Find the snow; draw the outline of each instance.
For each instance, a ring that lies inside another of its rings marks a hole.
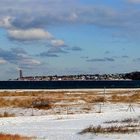
[[[60,91],[73,92],[74,91],[78,93],[81,91],[86,91],[84,92],[93,91],[103,92],[104,90],[105,89],[99,89],[101,88],[97,89],[33,89],[35,90],[31,89],[8,89],[10,90],[6,89],[0,89],[1,92],[9,92],[7,91],[14,92],[23,92],[27,91],[36,92],[40,91],[47,92],[45,91],[59,92],[59,91],[62,92]],[[123,88],[109,88],[111,89],[106,88],[105,90],[108,91],[139,91],[140,89],[140,88],[125,88],[127,89]]]
[[[114,120],[122,120],[128,118],[139,118],[140,114],[140,111],[139,106],[135,106],[135,112],[131,112],[124,110],[120,110],[121,106],[122,105],[117,105],[116,109],[113,109],[113,107],[110,103],[106,106],[111,106],[107,109],[103,108],[103,112],[101,113],[82,114],[64,115],[56,115],[36,116],[30,116],[6,118],[1,118],[0,121],[0,132],[14,134],[18,134],[22,135],[35,137],[39,140],[86,140],[90,139],[103,140],[111,140],[122,139],[137,140],[139,139],[139,135],[140,133],[128,134],[101,134],[97,135],[93,134],[85,134],[83,135],[79,134],[80,131],[90,126],[91,125],[95,126],[102,125],[108,125],[103,122]]]
[[[37,140],[94,140],[92,139],[99,140],[139,140],[140,133],[124,134],[82,134],[84,135],[79,134],[83,129],[87,128],[92,125],[95,126],[101,125],[102,126],[110,126],[115,124],[110,124],[104,123],[108,121],[122,120],[132,118],[137,118],[140,125],[140,104],[138,103],[133,104],[134,111],[130,112],[130,110],[127,111],[128,107],[129,107],[129,103],[115,103],[105,102],[105,104],[101,103],[86,104],[85,100],[80,100],[80,97],[79,100],[71,102],[69,101],[65,102],[64,100],[55,103],[58,107],[48,110],[41,110],[29,108],[14,108],[10,107],[0,108],[0,112],[2,113],[6,112],[15,114],[18,117],[0,118],[0,133],[17,134],[32,137],[36,137]],[[96,91],[100,94],[103,94],[104,89],[88,89],[83,90],[84,89],[73,90],[76,92],[73,94],[86,94],[82,91],[88,92],[86,91]],[[116,90],[123,91],[127,91],[132,90],[130,91],[140,90],[140,89],[106,89],[106,93],[110,93],[112,90],[118,91]],[[72,94],[72,90],[38,90],[41,91],[65,91],[70,92],[67,94]],[[63,107],[59,108],[59,104],[64,106],[69,104],[68,111],[67,113],[67,108]],[[85,110],[82,108],[86,108],[87,105],[89,105],[90,110]],[[8,97],[10,96],[4,98],[9,98],[13,99],[17,97]],[[27,90],[15,90],[22,92]],[[58,114],[59,110],[61,115]],[[119,123],[116,125],[120,125]]]

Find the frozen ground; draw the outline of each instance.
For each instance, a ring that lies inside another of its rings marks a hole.
[[[14,92],[18,92],[31,91],[36,92],[41,91],[45,92],[46,91],[51,91],[55,92],[62,91],[71,91],[69,92],[73,91],[71,92],[76,91],[78,92],[83,91],[100,91],[100,92],[104,90],[105,89],[44,89],[40,90],[42,89],[37,90],[37,89],[34,90],[30,89],[32,90],[28,89],[27,90],[25,89],[14,89],[10,90],[6,89],[0,89],[1,92],[6,92],[4,91],[8,92],[6,91]],[[122,91],[130,91],[128,90],[135,91],[140,90],[140,88],[125,88],[127,89],[121,88],[113,88],[109,89],[106,89],[106,91],[119,91],[117,90]]]
[[[72,93],[73,90],[69,90],[66,94],[68,94],[69,98],[75,94],[78,100],[63,100],[61,99],[53,104],[57,106],[55,108],[47,110],[43,110],[28,108],[14,107],[1,107],[0,112],[3,114],[6,110],[6,112],[15,114],[18,117],[0,118],[0,132],[2,133],[15,134],[19,134],[25,136],[29,136],[34,137],[38,140],[127,140],[139,140],[140,132],[128,134],[90,134],[79,134],[83,129],[87,128],[92,125],[96,127],[96,126],[100,125],[104,127],[119,125],[125,125],[120,123],[123,120],[132,118],[138,120],[137,124],[138,124],[140,128],[140,105],[138,101],[132,104],[133,109],[130,113],[129,103],[118,103],[106,101],[104,104],[99,102],[93,103],[84,102],[86,101],[80,99],[81,95],[87,93],[81,92],[79,90],[75,90],[77,92]],[[91,91],[96,91],[99,95],[103,95],[103,90],[99,89],[94,90],[88,90]],[[14,96],[6,96],[2,98],[11,99],[17,98]],[[116,121],[116,119],[119,123],[104,123],[111,121]],[[105,91],[109,94],[113,89]],[[126,91],[123,89],[119,89],[119,91]],[[81,91],[87,91],[86,89]],[[109,95],[105,97],[113,96]],[[64,106],[68,104],[70,106]],[[129,123],[130,125],[134,122]],[[22,96],[17,96],[20,98]],[[57,92],[57,90],[54,91]],[[116,91],[118,90],[113,90]],[[21,92],[23,91],[18,91]]]
[[[124,106],[124,109],[121,109],[123,105],[117,105],[113,107],[111,104],[107,105],[111,107],[107,108],[102,108],[102,113],[83,114],[65,115],[57,115],[37,116],[27,116],[21,117],[5,118],[1,118],[0,121],[0,132],[5,133],[15,134],[19,134],[27,136],[31,136],[35,137],[39,140],[88,140],[92,139],[101,140],[122,140],[126,139],[131,140],[139,140],[140,133],[126,134],[82,134],[84,135],[78,134],[78,133],[85,128],[86,128],[91,125],[96,126],[101,125],[105,126],[106,125],[111,125],[109,124],[105,124],[103,123],[107,121],[118,120],[122,121],[120,120],[131,118],[136,118],[140,119],[140,110],[139,106],[136,105],[134,106],[135,112],[126,111],[125,109],[128,106]]]

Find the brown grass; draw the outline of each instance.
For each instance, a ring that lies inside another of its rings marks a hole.
[[[115,123],[138,123],[139,122],[138,118],[125,118],[127,119],[119,120],[114,120],[103,122],[108,124]]]
[[[9,99],[0,98],[0,107],[24,107],[29,108],[34,107],[32,108],[37,108],[37,107],[37,106],[34,106],[33,107],[33,102],[37,101],[46,102],[48,103],[46,106],[48,108],[51,108],[49,107],[53,105],[50,104],[50,102],[48,99],[44,99],[40,98],[36,99],[32,98],[22,99],[18,98],[20,99],[11,99],[13,100]],[[43,108],[44,106],[45,108],[45,105],[42,105]],[[38,109],[40,107],[41,107],[41,106],[40,106],[38,106]]]
[[[82,110],[91,111],[92,109],[92,107],[88,104],[82,108]]]
[[[27,137],[23,137],[19,135],[15,135],[7,134],[0,134],[0,140],[32,140],[32,138]]]
[[[138,123],[140,121],[136,118],[129,118],[122,120],[121,123]]]
[[[114,103],[119,102],[126,103],[131,102],[136,103],[140,101],[140,91],[135,91],[134,94],[129,94],[131,92],[125,91],[113,91],[113,90],[108,93],[107,94],[105,98],[104,98],[103,94],[99,93],[97,92],[99,91],[22,91],[22,93],[19,89],[19,91],[11,91],[13,92],[7,91],[3,91],[5,92],[0,91],[0,107],[19,107],[32,108],[30,107],[41,109],[49,109],[53,107],[61,107],[61,101],[62,103],[62,108],[64,105],[64,103],[68,104],[68,106],[72,106],[71,102],[72,103],[80,105],[81,104],[82,105],[85,101],[85,105],[93,103],[97,103],[106,102],[108,101]],[[37,101],[35,100],[46,102],[46,105],[39,105],[33,106],[33,102]],[[84,101],[83,103],[79,103],[79,101]],[[56,104],[54,103],[59,103],[60,101],[60,104]]]
[[[109,133],[113,134],[111,133],[120,133],[124,134],[127,133],[131,133],[138,132],[140,129],[139,129],[136,127],[137,125],[132,126],[134,125],[129,125],[129,127],[127,126],[115,126],[107,127],[103,128],[105,127],[101,127],[101,125],[97,126],[98,127],[91,126],[81,131],[80,134],[93,133],[97,134],[98,133],[103,133],[101,134],[105,133],[109,134]]]
[[[37,100],[32,102],[32,106],[33,108],[42,109],[50,109],[54,106],[53,105],[50,101],[42,99],[41,100]]]
[[[8,106],[13,107],[27,107],[31,106],[32,102],[32,99],[12,99],[14,100],[8,99],[0,98],[0,107],[10,107]]]
[[[15,117],[15,114],[11,114],[7,112],[4,112],[4,114],[0,114],[0,118],[5,117]]]
[[[127,94],[129,95],[120,96],[122,95],[112,95],[110,99],[108,100],[111,102],[122,102],[126,103],[130,102],[135,103],[140,101],[140,93],[136,93],[132,95]]]
[[[72,102],[78,103],[79,100],[82,100],[87,102],[88,103],[96,102],[104,100],[103,99],[103,98],[99,96],[100,97],[95,97],[97,96],[91,93],[83,94],[77,94],[77,92],[70,94],[66,94],[69,93],[64,91],[60,92],[61,91],[57,92],[51,91],[52,92],[42,91],[38,91],[40,92],[35,91],[19,92],[12,92],[6,91],[4,92],[0,92],[0,107],[32,107],[32,104],[33,102],[37,100],[37,101],[41,101],[43,100],[45,102],[49,102],[49,104],[45,107],[50,108],[51,108],[53,103],[59,102],[74,103]],[[44,104],[43,106],[40,106],[36,105],[38,106],[33,106],[35,108],[44,108]],[[10,98],[10,97],[14,97],[15,98]]]
[[[90,103],[104,102],[107,100],[102,96],[90,95],[85,95],[83,98],[81,97],[85,102]]]
[[[0,92],[0,97],[13,96],[44,96],[48,95],[46,96],[54,94],[55,95],[60,96],[65,94],[65,92],[61,91],[56,92],[54,91],[21,91],[23,92],[19,91],[12,91],[14,92],[8,91],[3,91],[5,92]]]

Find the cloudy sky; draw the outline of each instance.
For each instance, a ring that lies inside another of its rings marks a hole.
[[[18,78],[18,69],[23,69],[24,75],[48,75],[83,74],[106,73],[115,73],[128,72],[140,70],[140,0],[0,0],[0,80],[6,80],[10,78]]]

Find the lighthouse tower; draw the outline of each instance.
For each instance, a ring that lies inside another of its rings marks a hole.
[[[20,68],[19,73],[19,78],[22,79],[23,77],[22,70]]]

